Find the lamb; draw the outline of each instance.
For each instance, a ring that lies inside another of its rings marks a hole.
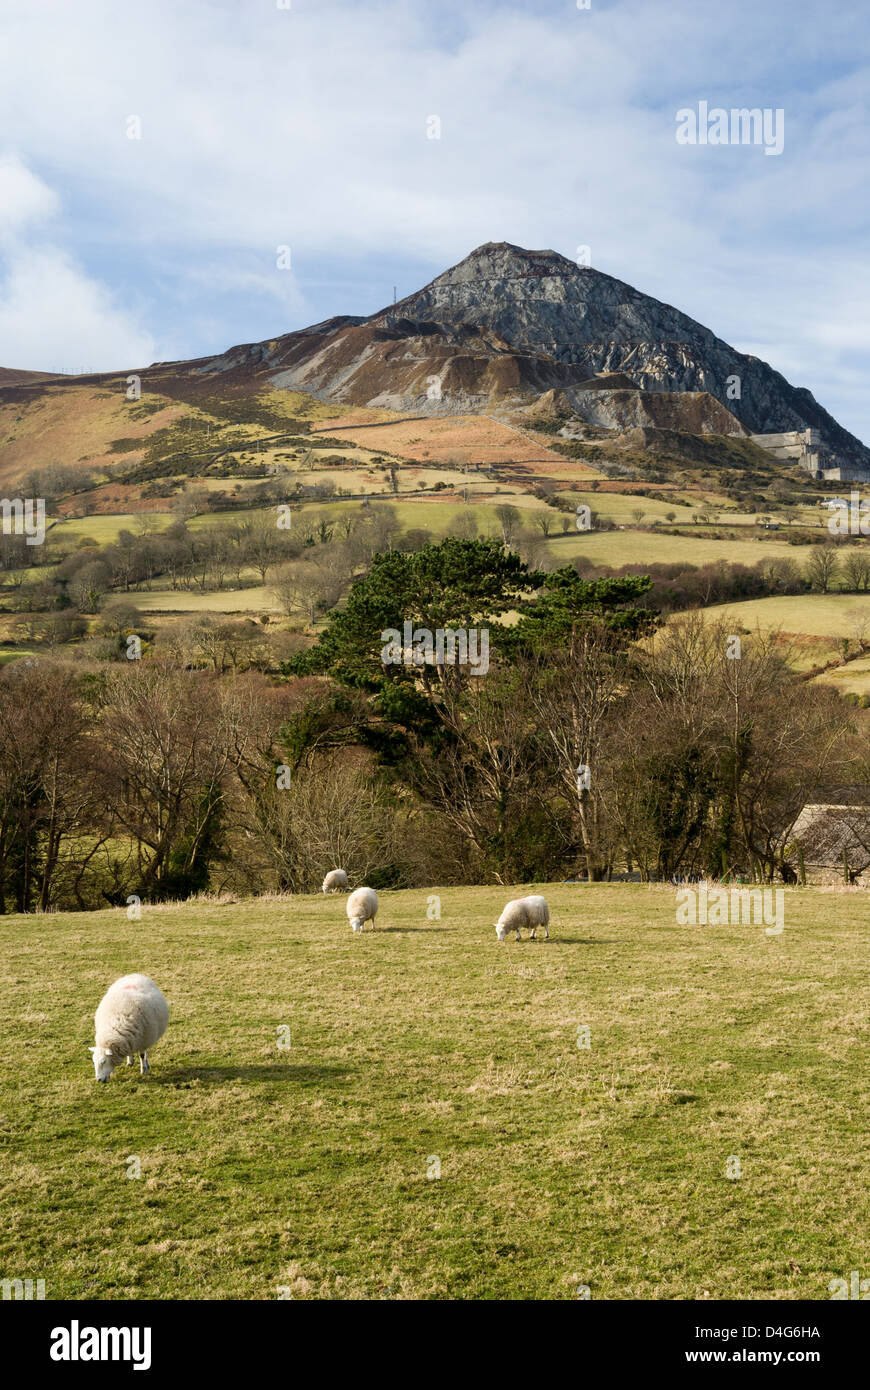
[[[375,926],[375,919],[379,906],[377,893],[372,889],[364,886],[356,889],[350,895],[347,901],[346,908],[347,915],[354,932],[362,931],[366,921],[371,920],[373,930]]]
[[[335,869],[327,873],[323,881],[322,888],[322,893],[337,892],[347,890],[349,886],[347,873],[342,869]]]
[[[133,1054],[138,1053],[140,1057],[140,1075],[149,1073],[147,1049],[154,1046],[165,1032],[169,1021],[169,1006],[159,987],[147,975],[136,973],[121,977],[112,984],[99,1004],[95,1016],[95,1046],[89,1049],[93,1055],[96,1079],[106,1083],[115,1068],[125,1056],[128,1065],[132,1065]]]
[[[530,939],[535,941],[537,926],[544,925],[545,935],[549,940],[549,908],[545,899],[542,895],[531,895],[507,902],[495,927],[498,940],[503,942],[510,931],[516,929],[516,940],[520,941],[520,928],[525,926],[530,928]]]

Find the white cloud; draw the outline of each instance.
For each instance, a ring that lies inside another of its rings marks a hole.
[[[59,200],[52,190],[26,167],[18,157],[12,154],[0,155],[0,243],[20,234],[30,222],[41,222],[55,215],[59,206]]]
[[[67,254],[52,247],[17,247],[7,257],[4,275],[0,279],[0,364],[20,369],[61,371],[104,370],[143,365],[155,357],[153,338],[137,327],[126,313],[115,305],[107,289],[86,275]]]
[[[136,327],[129,316],[113,302],[111,292],[81,269],[70,254],[53,244],[46,224],[55,221],[62,203],[55,191],[16,156],[7,154],[0,157],[0,363],[17,369],[60,370],[105,370],[149,360],[155,348],[152,336]]]

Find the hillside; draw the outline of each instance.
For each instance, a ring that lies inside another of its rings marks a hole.
[[[401,415],[436,417],[495,412],[504,421],[508,411],[556,400],[569,420],[615,432],[648,429],[726,436],[818,429],[822,453],[830,462],[870,469],[870,449],[841,427],[803,388],[793,387],[764,361],[740,353],[684,313],[590,267],[580,266],[553,251],[530,251],[505,243],[487,243],[417,292],[367,317],[344,315],[262,342],[242,345],[196,360],[156,363],[138,370],[143,392],[136,428],[125,437],[147,436],[171,422],[172,416],[151,420],[148,414],[179,405],[218,417],[277,428],[299,409],[280,404],[293,396]],[[110,461],[113,423],[124,413],[126,372],[72,379],[4,369],[0,373],[0,478],[14,478],[25,462],[68,461],[74,445],[91,444],[84,456],[105,464]],[[735,377],[741,383],[739,400],[727,388]]]
[[[269,342],[234,348],[220,356],[189,365],[201,373],[265,372],[274,386],[298,388],[350,403],[435,414],[483,406],[505,398],[530,397],[552,388],[582,387],[599,372],[626,373],[643,391],[709,392],[752,433],[818,428],[824,447],[848,462],[870,467],[870,451],[831,417],[804,388],[796,388],[761,360],[738,352],[688,316],[595,269],[579,266],[553,251],[530,251],[505,243],[487,243],[418,292],[366,318],[339,317]],[[727,393],[729,377],[741,379],[740,400],[731,400]]]

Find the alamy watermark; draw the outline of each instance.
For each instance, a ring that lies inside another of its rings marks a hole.
[[[831,514],[828,520],[828,530],[833,535],[870,535],[870,498],[866,497],[862,499],[858,491],[851,490],[848,503],[842,498],[835,498],[829,505]]]
[[[784,147],[784,108],[733,108],[729,110],[719,107],[710,108],[707,101],[699,101],[697,110],[690,108],[682,108],[676,112],[676,142],[683,145],[763,145],[765,155],[780,155]]]
[[[485,675],[489,668],[489,630],[485,628],[436,629],[414,628],[412,621],[405,621],[401,632],[397,629],[386,629],[381,632],[381,660],[384,665],[404,665],[469,666],[473,675]]]
[[[0,502],[0,518],[3,535],[24,535],[27,545],[41,545],[45,538],[45,528],[46,508],[45,499],[2,498]]]
[[[828,1285],[832,1301],[843,1300],[865,1300],[870,1299],[870,1279],[866,1278],[862,1279],[858,1270],[852,1270],[848,1281],[841,1277],[832,1279]]]
[[[45,1281],[42,1277],[34,1280],[30,1278],[24,1279],[6,1279],[0,1280],[0,1295],[4,1301],[40,1301],[45,1300]]]
[[[676,896],[676,920],[679,925],[764,925],[766,935],[780,935],[784,928],[784,889],[710,887],[702,882],[697,888],[685,887],[678,890]]]
[[[64,1361],[131,1362],[134,1371],[147,1370],[151,1367],[151,1327],[82,1327],[77,1319],[73,1319],[69,1326],[56,1326],[51,1332],[50,1358],[56,1362]]]

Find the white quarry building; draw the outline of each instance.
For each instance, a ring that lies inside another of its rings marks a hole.
[[[820,431],[807,427],[803,430],[776,433],[752,434],[751,439],[775,458],[784,462],[796,462],[819,481],[870,481],[870,470],[856,464],[844,462],[821,444]]]

